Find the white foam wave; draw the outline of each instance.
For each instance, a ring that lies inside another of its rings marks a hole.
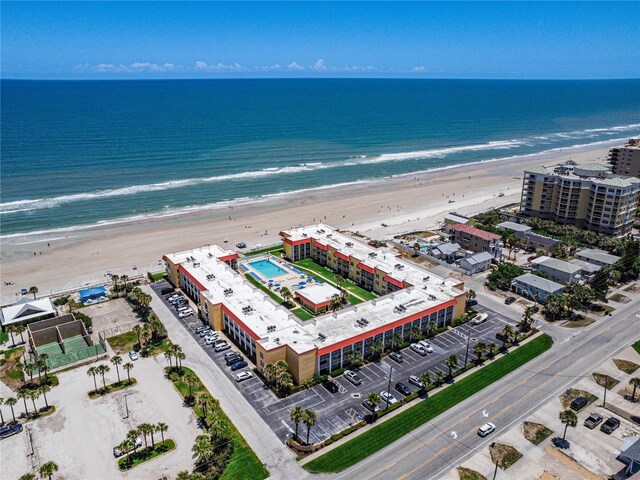
[[[531,140],[549,140],[553,138],[569,139],[592,138],[595,132],[602,134],[617,134],[621,132],[640,128],[640,124],[629,125],[598,129],[591,129],[569,132],[561,132],[517,140],[494,141],[480,144],[468,145],[376,155],[360,155],[347,160],[326,163],[320,162],[311,162],[285,167],[270,167],[255,171],[241,172],[201,178],[191,178],[103,190],[65,195],[49,198],[29,199],[0,203],[0,215],[51,208],[70,203],[160,191],[211,183],[237,181],[335,168],[433,158],[443,158],[449,155],[466,152],[507,150],[524,146],[532,146]],[[545,145],[549,142],[537,142]]]

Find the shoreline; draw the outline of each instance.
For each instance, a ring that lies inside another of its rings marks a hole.
[[[565,147],[558,147],[534,153],[487,159],[438,167],[406,173],[377,178],[356,180],[332,185],[325,185],[283,192],[279,192],[255,197],[239,197],[235,199],[206,204],[175,208],[164,211],[159,211],[148,214],[141,214],[99,221],[95,223],[78,225],[28,232],[18,232],[5,235],[0,234],[0,241],[19,244],[25,244],[62,239],[68,236],[56,237],[46,237],[45,235],[57,234],[62,235],[84,230],[102,229],[114,225],[122,225],[142,221],[150,221],[179,216],[185,216],[202,212],[221,210],[231,207],[238,207],[276,200],[280,198],[306,194],[318,191],[337,189],[361,185],[367,186],[386,181],[426,175],[444,171],[499,162],[507,162],[519,160],[525,160],[535,157],[540,161],[550,158],[555,158],[562,152],[569,151],[576,153],[595,150],[605,147],[611,147],[625,141],[624,137],[583,144],[578,144]],[[12,242],[12,239],[18,239],[38,236],[34,241],[22,242]]]
[[[582,163],[606,158],[609,148],[600,144],[575,147],[535,154],[449,166],[424,172],[384,178],[344,186],[336,185],[284,194],[233,207],[205,210],[116,224],[92,226],[62,233],[58,230],[45,234],[26,234],[21,237],[2,238],[0,264],[3,280],[16,283],[9,286],[3,285],[1,299],[2,304],[15,301],[15,292],[33,285],[38,287],[42,296],[92,283],[108,282],[107,272],[132,275],[163,269],[160,260],[165,253],[216,243],[234,249],[237,242],[245,242],[249,247],[279,243],[278,231],[297,225],[323,221],[340,228],[383,239],[407,231],[434,228],[441,222],[443,213],[452,211],[468,215],[499,206],[519,201],[523,169],[543,163],[560,162],[570,159]],[[619,140],[604,142],[618,144]],[[28,243],[20,242],[30,236]]]

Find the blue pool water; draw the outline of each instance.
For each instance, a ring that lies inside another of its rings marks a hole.
[[[249,265],[265,277],[267,278],[271,278],[286,274],[287,271],[276,265],[268,260],[258,260],[260,261],[251,262]]]

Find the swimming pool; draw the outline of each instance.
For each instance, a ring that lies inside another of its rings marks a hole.
[[[267,278],[271,278],[283,275],[288,272],[277,265],[266,259],[261,260],[249,263],[251,267]]]

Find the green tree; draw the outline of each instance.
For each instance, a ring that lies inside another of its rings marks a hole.
[[[97,391],[97,384],[96,377],[99,373],[97,368],[94,365],[87,370],[87,375],[93,377],[94,385],[94,391]]]
[[[19,477],[19,480],[36,480],[36,475],[30,472],[28,473],[26,473]]]
[[[467,295],[466,295],[468,300],[472,300],[476,298],[477,296],[476,292],[474,290],[470,289],[467,293]]]
[[[110,371],[110,367],[106,364],[102,364],[97,367],[97,373],[101,375],[103,384],[103,387],[106,391],[106,385],[105,374]]]
[[[417,242],[416,241],[413,245],[414,255],[414,257],[417,257],[419,252],[420,252],[421,248],[421,244]]]
[[[17,402],[17,399],[13,397],[10,397],[5,400],[5,404],[9,406],[11,410],[13,420],[14,424],[16,422],[14,408]]]
[[[633,237],[630,237],[625,240],[623,253],[619,261],[614,265],[614,269],[620,272],[621,281],[625,281],[637,278],[640,271],[640,242],[636,241]]]
[[[398,333],[397,332],[392,335],[391,342],[391,349],[395,351],[395,350],[399,349],[403,341],[403,340],[402,336]]]
[[[128,383],[132,383],[131,382],[130,372],[134,367],[133,363],[129,362],[128,362],[123,365],[123,369],[126,370]]]
[[[33,295],[34,301],[36,298],[37,293],[38,295],[39,289],[35,286],[31,286],[28,290],[29,293]]]
[[[118,446],[121,451],[126,454],[126,462],[129,466],[131,463],[131,453],[134,449],[135,445],[135,439],[132,440],[128,435]]]
[[[280,290],[280,294],[287,304],[290,304],[290,301],[293,296],[292,293],[288,287],[284,287]]]
[[[4,425],[4,419],[1,408],[0,410],[0,425]],[[3,398],[0,398],[0,406],[5,403]]]
[[[364,363],[362,356],[362,354],[357,350],[353,350],[348,354],[347,358],[351,366],[355,369],[356,369],[363,365]]]
[[[50,480],[55,472],[57,472],[59,468],[57,464],[53,461],[49,461],[42,465],[39,470],[40,476],[45,477],[46,477]]]
[[[212,406],[213,402],[213,398],[210,394],[206,393],[203,393],[199,398],[198,400],[201,407],[203,411],[203,417],[205,418],[207,417],[209,408]]]
[[[640,385],[640,377],[634,377],[629,380],[629,384],[633,386],[632,400],[635,401],[636,391],[636,390]]]
[[[380,358],[381,356],[384,352],[384,345],[382,341],[378,339],[376,339],[372,344],[371,348],[372,356],[375,358]]]
[[[566,437],[566,433],[569,426],[573,428],[577,425],[577,421],[578,419],[576,414],[572,410],[568,409],[560,412],[559,416],[561,423],[565,424],[564,432],[562,439],[564,441]]]
[[[290,419],[294,422],[295,426],[295,438],[296,440],[300,437],[298,435],[299,423],[304,420],[304,410],[299,406],[290,408]]]
[[[552,247],[550,251],[550,255],[555,258],[562,259],[568,258],[567,257],[567,249],[566,244],[562,243],[564,242],[559,242]]]
[[[473,348],[473,352],[476,357],[475,361],[476,365],[480,364],[482,360],[482,356],[487,349],[488,348],[487,344],[481,341],[475,344]]]
[[[29,413],[27,405],[26,399],[29,398],[29,390],[27,389],[22,389],[17,391],[17,397],[22,399],[24,404],[25,414],[28,418]]]
[[[132,331],[136,334],[137,338],[137,342],[140,349],[142,348],[141,336],[142,330],[142,326],[140,325],[135,325],[132,329]]]
[[[409,335],[409,339],[411,343],[415,339],[419,339],[420,335],[421,337],[421,332],[420,328],[416,325],[415,325],[410,328]]]
[[[42,394],[45,402],[45,406],[48,411],[49,407],[47,399],[46,394],[50,392],[51,388],[50,386],[46,384],[41,384],[38,389],[40,394]]]
[[[570,308],[568,300],[566,296],[562,294],[551,294],[546,297],[544,307],[544,312],[551,320],[555,320],[559,318],[563,318],[569,315],[570,311]]]
[[[164,444],[164,433],[168,430],[168,426],[164,423],[161,422],[156,425],[156,432],[157,430],[160,434],[161,432],[162,441]]]
[[[602,301],[606,300],[606,297],[608,293],[609,288],[610,268],[603,268],[595,273],[590,285],[593,291],[594,291],[595,297]]]
[[[425,371],[419,375],[419,380],[422,385],[421,390],[423,394],[425,394],[430,386],[433,384],[433,379],[430,372],[429,371]]]
[[[452,376],[453,370],[457,368],[459,364],[459,360],[457,356],[458,355],[452,354],[454,355],[450,355],[446,360],[445,363],[449,370],[448,375],[449,379],[453,378]]]
[[[185,375],[183,380],[184,382],[187,386],[189,390],[188,403],[192,403],[191,402],[193,398],[193,387],[198,383],[198,379],[195,376],[195,375],[190,372]]]
[[[490,358],[494,358],[496,353],[497,353],[497,346],[494,341],[488,345],[488,355]]]
[[[374,419],[374,421],[377,416],[377,412],[375,411],[376,407],[381,400],[381,398],[380,394],[374,391],[372,392],[371,392],[367,395],[367,399],[370,404],[372,409],[373,409],[372,414]]]
[[[442,385],[444,381],[445,377],[445,375],[442,371],[438,370],[436,370],[435,375],[435,382],[438,387]]]
[[[37,416],[38,411],[35,401],[39,398],[41,394],[38,390],[39,389],[30,389],[28,392],[28,396],[31,400],[34,408],[34,411]]]
[[[310,430],[315,424],[317,420],[317,414],[313,410],[309,409],[305,409],[304,414],[303,422],[304,422],[307,428],[306,443],[309,444]]]
[[[510,325],[505,325],[502,329],[500,333],[502,338],[502,348],[505,349],[508,342],[510,342],[514,334],[514,330],[512,326]]]
[[[211,442],[211,437],[206,434],[204,435],[200,435],[197,437],[192,450],[196,458],[196,462],[199,466],[207,463],[211,461],[215,454],[213,446]]]
[[[492,289],[510,290],[513,279],[525,273],[523,268],[515,264],[503,262],[497,265],[487,277],[487,286]]]
[[[119,384],[121,380],[119,373],[119,365],[122,364],[123,360],[121,356],[117,355],[110,359],[110,362],[116,367],[118,382]]]

